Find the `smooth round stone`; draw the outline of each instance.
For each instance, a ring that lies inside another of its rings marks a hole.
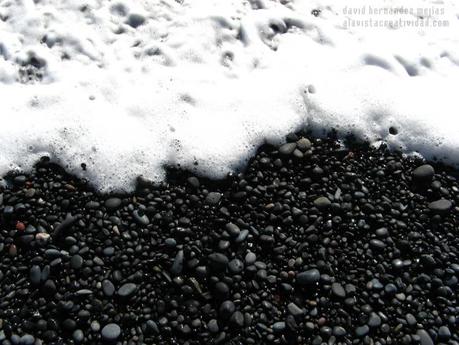
[[[103,249],[103,254],[106,256],[112,256],[115,252],[115,248],[113,247],[107,247]]]
[[[451,209],[452,207],[452,202],[448,200],[444,199],[439,199],[441,200],[434,201],[428,204],[428,208],[435,213],[441,214],[445,213]]]
[[[150,187],[153,183],[152,181],[142,175],[137,177],[137,183],[139,187]]]
[[[121,328],[115,323],[111,323],[106,325],[102,328],[101,335],[103,340],[107,341],[112,342],[117,340],[121,334]]]
[[[223,282],[217,282],[215,286],[215,294],[217,298],[221,299],[225,299],[229,297],[230,290],[227,284]]]
[[[334,326],[332,330],[332,334],[337,337],[341,337],[346,335],[347,333],[345,329],[343,327],[339,326]]]
[[[272,328],[275,333],[280,333],[284,331],[286,327],[286,323],[284,322],[277,322],[273,324]]]
[[[81,343],[84,339],[84,334],[82,330],[78,329],[74,331],[72,335],[73,340],[77,343]]]
[[[202,323],[200,319],[196,319],[192,320],[191,324],[192,328],[196,329],[201,327]]]
[[[296,158],[300,159],[304,157],[304,155],[302,151],[298,149],[295,149],[293,152],[293,156]]]
[[[191,187],[195,188],[199,188],[200,184],[200,183],[199,179],[193,176],[192,176],[188,178],[187,181]]]
[[[113,296],[113,295],[115,291],[115,287],[111,281],[109,280],[103,280],[102,283],[102,288],[105,295],[109,297]]]
[[[175,239],[173,238],[166,238],[164,242],[166,246],[173,248],[176,247],[177,243]]]
[[[373,289],[379,290],[384,288],[384,287],[380,281],[376,278],[372,279],[369,283],[369,287]]]
[[[320,279],[320,274],[319,270],[315,269],[311,269],[297,274],[296,278],[296,282],[300,285],[311,285],[317,283]]]
[[[416,334],[419,336],[421,345],[434,345],[434,343],[428,332],[423,329],[419,329]]]
[[[105,202],[105,207],[108,209],[113,210],[118,209],[122,202],[121,198],[113,197],[108,199]]]
[[[135,13],[130,13],[127,19],[127,24],[131,26],[133,29],[137,28],[145,23],[146,19],[143,15]]]
[[[332,292],[334,295],[335,296],[339,298],[344,298],[346,297],[346,293],[345,290],[341,284],[337,283],[333,283],[331,287],[332,288]]]
[[[405,317],[406,320],[409,326],[415,326],[417,322],[417,321],[413,314],[409,313],[407,313]]]
[[[413,171],[412,176],[414,180],[421,182],[427,182],[431,181],[435,173],[435,172],[434,168],[430,165],[429,164],[425,164],[418,167]]]
[[[97,320],[91,322],[90,327],[93,332],[98,332],[100,329],[100,324]]]
[[[392,295],[396,293],[398,289],[397,288],[395,284],[391,283],[387,284],[384,288],[384,290],[387,294]]]
[[[234,326],[239,328],[243,327],[244,323],[244,318],[243,314],[239,311],[235,311],[231,316],[230,319],[230,323]]]
[[[24,345],[33,345],[35,342],[35,337],[29,334],[26,334],[22,336],[19,341],[19,344]]]
[[[130,297],[136,291],[137,287],[137,285],[133,283],[125,283],[127,284],[123,284],[118,290],[118,295],[122,297]]]
[[[216,319],[212,319],[208,322],[207,326],[208,330],[212,333],[214,333],[214,334],[219,332],[219,328],[218,323]]]
[[[5,206],[3,211],[4,215],[9,216],[11,216],[14,212],[14,207],[12,206],[8,205],[6,206]]]
[[[235,311],[235,306],[233,302],[228,300],[223,302],[222,303],[219,308],[219,312],[220,316],[224,319],[228,319]]]
[[[17,175],[19,176],[14,177],[13,182],[15,185],[19,186],[23,185],[26,181],[27,180],[26,176],[22,175]]]
[[[245,257],[245,262],[247,265],[251,265],[255,263],[257,258],[255,253],[251,252],[248,252]],[[459,269],[459,264],[458,267]]]
[[[226,229],[230,235],[230,236],[235,237],[236,237],[240,234],[241,230],[240,229],[236,224],[232,223],[228,223],[227,225],[226,223]]]
[[[228,264],[228,268],[231,273],[236,274],[237,274],[243,271],[244,267],[244,265],[242,261],[238,259],[232,259]]]
[[[329,338],[332,334],[332,328],[331,328],[327,326],[323,326],[319,328],[321,329],[319,330],[321,335],[327,338]]]
[[[430,255],[424,254],[425,255],[421,255],[420,262],[426,267],[433,268],[436,266],[436,262],[434,258]]]
[[[446,341],[450,339],[452,335],[450,329],[446,326],[441,326],[438,331],[438,335],[440,340]]]
[[[317,166],[313,168],[312,172],[313,174],[318,176],[323,174],[324,172],[324,171],[321,167]]]
[[[257,276],[260,280],[264,280],[267,279],[267,271],[263,269],[261,269],[257,271]]]
[[[205,201],[207,204],[214,205],[218,204],[220,202],[222,195],[221,193],[217,192],[210,192],[206,197]]]
[[[70,265],[71,263],[72,268],[76,269],[80,269],[83,265],[83,258],[79,255],[77,254],[73,256],[72,257],[70,261]]]
[[[74,320],[70,319],[67,319],[62,322],[62,328],[68,331],[72,331],[75,330],[76,326],[76,322]]]
[[[74,292],[79,296],[88,296],[92,294],[93,292],[91,290],[87,289],[81,289]]]
[[[303,152],[311,148],[312,146],[312,145],[309,139],[305,138],[302,138],[297,141],[297,148]]]
[[[90,202],[86,203],[85,207],[88,209],[96,209],[100,207],[100,204],[98,202],[94,201],[88,201]]]
[[[219,253],[213,253],[208,256],[209,262],[209,266],[216,271],[225,271],[229,261],[226,255]]]
[[[39,285],[41,280],[41,270],[39,266],[35,265],[33,265],[30,270],[30,278],[32,285]]]
[[[240,233],[234,241],[236,243],[240,243],[246,240],[249,234],[249,231],[246,229],[245,229],[240,232]]]
[[[363,325],[363,326],[358,327],[355,329],[355,333],[357,337],[362,337],[366,336],[369,332],[369,327],[367,325]]]
[[[370,240],[370,246],[374,249],[379,250],[383,250],[386,246],[386,244],[380,240],[375,239],[371,239],[373,240]]]
[[[46,280],[44,284],[44,288],[47,293],[50,294],[54,294],[57,289],[55,284],[54,281],[50,280]]]
[[[45,256],[49,258],[49,259],[53,259],[61,257],[62,255],[60,251],[56,249],[52,248],[45,250]]]
[[[280,287],[284,291],[282,292],[289,293],[293,291],[293,286],[287,283],[281,283]]]
[[[137,223],[138,223],[145,226],[149,224],[150,222],[148,216],[141,211],[137,210],[134,210],[132,214]]]
[[[218,245],[218,249],[223,251],[229,248],[231,244],[231,242],[226,240],[220,240]]]
[[[314,203],[315,207],[316,207],[321,210],[328,208],[331,204],[331,202],[327,197],[323,197],[323,196],[315,199],[313,203]]]
[[[380,326],[382,322],[380,316],[373,312],[372,314],[371,312],[369,319],[367,323],[368,325],[369,326],[373,328],[378,327]]]
[[[294,317],[301,316],[304,314],[304,310],[302,309],[294,303],[292,302],[287,305],[287,308],[290,314],[294,316]]]
[[[152,320],[148,320],[145,324],[146,328],[146,332],[149,334],[155,333],[159,333],[159,329],[156,323]]]
[[[279,149],[279,153],[283,155],[289,155],[293,153],[297,146],[297,144],[295,143],[285,143],[287,144],[283,144]]]
[[[51,266],[47,265],[42,269],[41,276],[41,281],[46,281],[48,279],[50,272],[50,267]]]
[[[375,232],[378,237],[387,237],[389,233],[387,228],[384,227],[377,229]]]
[[[403,261],[400,259],[394,259],[392,262],[392,266],[397,269],[400,269],[404,267]]]
[[[451,264],[450,268],[451,266],[451,268],[455,273],[459,273],[459,264],[455,263],[454,263],[452,264]]]

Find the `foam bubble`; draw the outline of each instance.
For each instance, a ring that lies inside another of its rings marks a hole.
[[[320,131],[333,127],[378,141],[383,140],[408,152],[418,152],[429,158],[438,157],[454,164],[459,163],[458,100],[454,92],[459,73],[458,9],[454,1],[422,1],[413,6],[426,8],[424,17],[449,23],[447,27],[392,27],[385,25],[379,27],[357,26],[354,20],[400,19],[415,23],[416,15],[370,16],[368,2],[350,1],[341,6],[330,0],[250,1],[234,0],[223,3],[218,0],[141,2],[87,0],[83,6],[78,0],[3,1],[0,13],[0,86],[2,123],[0,127],[0,174],[13,168],[28,169],[41,156],[46,155],[68,167],[71,172],[89,179],[99,190],[131,190],[138,174],[157,181],[164,178],[166,165],[181,166],[211,177],[223,177],[227,173],[242,166],[259,145],[266,141],[279,143],[286,133],[304,126]],[[409,7],[411,3],[394,0],[383,3],[385,8]],[[350,10],[366,7],[366,16],[355,14]]]

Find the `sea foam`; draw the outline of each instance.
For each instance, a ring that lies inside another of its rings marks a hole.
[[[279,142],[290,131],[305,127],[319,132],[332,128],[377,142],[382,140],[409,153],[417,152],[428,158],[438,158],[452,164],[459,164],[459,100],[456,89],[459,79],[459,11],[454,1],[386,1],[382,7],[367,1],[334,1],[288,0],[280,1],[258,0],[141,1],[73,0],[0,0],[0,174],[12,169],[28,170],[39,157],[47,155],[77,175],[87,177],[100,191],[131,190],[138,174],[159,182],[164,178],[164,166],[177,165],[217,179],[242,166],[262,142]],[[389,134],[389,127],[396,127],[398,134]]]

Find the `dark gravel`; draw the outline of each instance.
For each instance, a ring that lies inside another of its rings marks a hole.
[[[377,149],[350,141],[345,147],[334,139],[307,139],[301,133],[288,135],[286,144],[279,147],[263,146],[243,173],[231,174],[223,181],[212,181],[171,169],[166,183],[155,185],[140,177],[136,192],[128,195],[99,195],[86,182],[69,175],[61,168],[42,158],[31,173],[5,176],[6,186],[0,189],[0,345],[51,344],[357,344],[459,344],[459,208],[458,171],[443,165],[405,157],[382,146]]]

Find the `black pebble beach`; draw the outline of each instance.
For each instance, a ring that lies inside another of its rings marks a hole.
[[[60,167],[43,158],[30,174],[5,176],[8,183],[0,192],[0,345],[77,344],[365,344],[369,345],[410,344],[459,344],[459,175],[456,169],[393,152],[382,146],[376,149],[365,144],[350,142],[345,146],[332,137],[308,139],[301,134],[290,134],[282,147],[263,146],[242,173],[229,175],[224,181],[212,181],[171,169],[166,183],[152,184],[139,177],[136,192],[128,195],[99,195],[86,182],[68,174]]]

